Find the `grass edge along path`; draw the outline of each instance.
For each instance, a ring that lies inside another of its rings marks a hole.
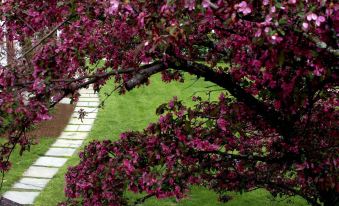
[[[0,192],[2,194],[11,189],[12,185],[19,180],[22,176],[22,175],[33,163],[35,161],[46,152],[53,143],[55,140],[55,138],[41,138],[38,140],[38,144],[34,145],[32,145],[30,151],[25,151],[22,156],[20,156],[19,151],[20,150],[19,146],[16,146],[16,147],[12,154],[10,158],[10,162],[12,163],[12,166],[10,170],[6,173],[5,173],[3,185]],[[3,139],[1,139],[1,142],[6,141]]]
[[[186,75],[185,83],[172,82],[169,85],[162,82],[159,75],[155,75],[151,80],[150,86],[137,88],[121,96],[115,93],[106,101],[104,110],[100,109],[92,130],[86,140],[84,144],[85,145],[94,140],[101,140],[105,139],[116,140],[121,132],[132,130],[140,130],[146,127],[149,123],[157,120],[158,118],[155,114],[156,107],[161,104],[167,102],[175,96],[187,103],[192,105],[191,96],[196,92],[200,92],[197,94],[206,97],[205,94],[198,91],[207,90],[205,86],[211,86],[211,83],[200,80],[196,81],[195,77]],[[256,190],[242,195],[233,193],[228,193],[234,198],[226,203],[221,203],[217,201],[217,195],[212,191],[198,187],[193,187],[191,192],[187,198],[177,203],[174,198],[159,200],[153,198],[145,202],[142,206],[307,206],[306,202],[299,198],[279,199],[273,200],[271,195],[266,190]],[[36,200],[35,206],[57,205],[58,202],[65,200],[64,191],[64,175],[67,170],[67,166],[78,164],[78,154],[70,158],[64,167],[60,168],[59,172],[49,183],[45,189]],[[111,81],[100,91],[100,99],[105,98],[105,93],[110,93],[113,88]],[[218,95],[216,91],[212,96],[216,98]],[[132,199],[137,195],[129,195]]]

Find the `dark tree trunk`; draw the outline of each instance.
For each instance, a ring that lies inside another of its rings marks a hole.
[[[327,191],[329,192],[324,192],[321,194],[324,205],[325,206],[339,206],[339,193],[338,193],[334,191]]]
[[[15,48],[13,40],[8,36],[6,36],[6,43],[7,59],[7,64],[13,64],[15,60]]]

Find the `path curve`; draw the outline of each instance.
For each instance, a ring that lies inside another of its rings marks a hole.
[[[12,186],[11,190],[4,193],[3,197],[20,204],[27,205],[32,205],[41,192],[47,185],[50,180],[56,175],[58,171],[77,150],[81,146],[91,130],[97,115],[99,103],[99,99],[98,94],[95,94],[93,88],[89,86],[89,89],[83,89],[79,91],[81,95],[70,120],[68,124],[60,136],[56,140],[54,143],[45,154],[37,159],[24,173],[21,179]],[[79,114],[78,111],[83,109],[87,114],[83,120],[78,119]],[[61,103],[69,103],[70,100],[64,99]]]

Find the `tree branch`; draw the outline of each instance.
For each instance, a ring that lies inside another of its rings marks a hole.
[[[154,64],[152,66],[142,70],[138,73],[131,79],[125,83],[125,87],[128,91],[132,89],[136,86],[139,85],[149,78],[150,76],[166,69],[166,66],[163,64]]]
[[[304,198],[305,199],[314,206],[321,206],[317,201],[316,199],[309,197],[308,196],[304,194],[300,191],[294,188],[289,187],[285,185],[276,183],[271,181],[256,181],[260,184],[269,185],[271,187],[279,188],[279,190],[284,190],[293,193],[294,195],[298,195]],[[265,188],[267,188],[266,186]]]
[[[298,158],[290,154],[286,154],[280,157],[263,156],[251,155],[233,154],[228,153],[219,151],[199,151],[198,154],[212,154],[219,155],[227,159],[238,160],[257,161],[268,163],[270,164],[275,163],[287,162],[287,161],[291,162],[292,161],[297,161],[298,159]]]
[[[154,194],[148,194],[148,195],[138,199],[131,205],[134,206],[144,203],[147,199],[148,199],[156,195]]]
[[[283,116],[278,112],[270,108],[247,92],[235,82],[230,74],[225,73],[217,72],[205,65],[193,62],[189,62],[184,60],[177,60],[178,66],[175,62],[171,63],[170,67],[175,69],[180,70],[194,74],[205,78],[205,80],[210,81],[227,90],[236,98],[240,101],[243,102],[250,108],[259,114],[266,122],[270,124],[271,127],[276,129],[287,141],[292,136],[293,132],[293,127],[291,122],[284,120]]]

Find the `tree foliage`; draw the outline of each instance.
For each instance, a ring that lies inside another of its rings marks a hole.
[[[10,141],[1,148],[1,171],[9,170],[8,157],[17,143],[25,150],[30,146],[30,138],[24,134],[31,125],[49,118],[48,110],[65,96],[72,95],[76,102],[79,95],[77,90],[93,83],[97,91],[109,78],[114,78],[116,89],[123,93],[147,82],[150,76],[161,72],[164,81],[183,80],[183,73],[187,72],[210,81],[227,90],[227,95],[221,95],[218,101],[205,101],[195,96],[196,106],[188,108],[176,99],[159,107],[159,121],[150,125],[144,131],[123,133],[119,141],[91,142],[80,155],[81,161],[77,166],[70,168],[66,176],[66,195],[71,199],[63,204],[78,205],[128,205],[124,191],[145,192],[149,194],[142,201],[151,196],[162,198],[173,196],[182,199],[191,185],[203,185],[222,194],[226,191],[247,191],[256,188],[265,188],[275,195],[300,195],[313,205],[339,205],[338,92],[338,57],[339,5],[333,0],[248,0],[244,1],[212,0],[125,0],[92,0],[50,1],[6,0],[1,2],[0,11],[3,22],[0,35],[22,43],[31,37],[33,48],[22,51],[22,55],[14,62],[0,67],[0,113],[1,131],[8,132]],[[51,37],[57,30],[60,34],[57,39]],[[221,62],[228,64],[227,68],[217,66]],[[97,65],[94,71],[88,64]],[[104,59],[104,65],[96,64]]]

